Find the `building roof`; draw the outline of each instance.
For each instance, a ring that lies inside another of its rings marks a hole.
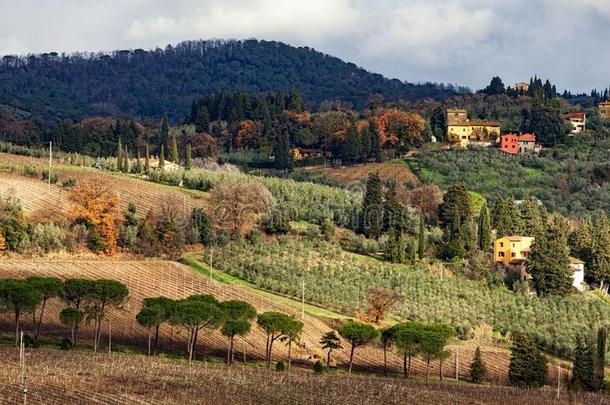
[[[536,141],[535,134],[529,133],[519,135],[510,133],[512,134],[507,134],[501,135],[501,140],[504,141],[514,141],[512,142],[525,141],[534,142]]]
[[[568,257],[570,264],[585,264],[585,262],[577,258],[570,256]]]
[[[500,127],[501,123],[497,121],[477,120],[470,120],[466,123],[471,126],[487,126]]]
[[[610,105],[610,100],[605,101],[601,102],[598,104],[601,105],[607,106],[605,105]]]
[[[578,112],[574,113],[567,113],[562,115],[563,118],[568,119],[585,119],[585,113],[583,112]]]

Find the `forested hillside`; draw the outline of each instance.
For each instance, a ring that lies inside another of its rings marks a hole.
[[[278,42],[248,40],[244,41],[191,41],[155,50],[119,50],[107,53],[60,55],[53,53],[23,57],[3,56],[0,65],[0,104],[32,112],[45,118],[68,118],[77,119],[93,115],[104,115],[141,117],[159,117],[167,111],[171,120],[181,120],[194,99],[202,95],[219,90],[245,90],[253,92],[300,91],[309,107],[315,109],[323,100],[340,100],[361,108],[372,94],[381,94],[385,100],[414,100],[429,97],[441,100],[456,93],[452,87],[432,84],[417,85],[389,79],[309,48],[297,48]]]

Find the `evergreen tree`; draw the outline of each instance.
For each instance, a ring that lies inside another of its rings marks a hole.
[[[130,168],[129,153],[126,147],[123,153],[123,159],[122,170],[124,173],[128,173],[130,172]]]
[[[184,164],[185,170],[190,170],[192,167],[192,154],[191,147],[190,143],[186,145],[185,156],[185,162]]]
[[[165,157],[164,150],[164,146],[163,143],[160,147],[159,160],[159,169],[163,170],[165,166]]]
[[[167,113],[164,113],[161,126],[159,135],[160,143],[164,148],[168,145],[169,135],[169,126],[168,117]]]
[[[378,173],[370,173],[366,185],[366,189],[363,201],[362,212],[361,232],[370,238],[378,239],[381,235],[383,223],[383,216],[382,195],[381,182]]]
[[[171,140],[171,144],[170,159],[173,163],[178,164],[180,164],[180,160],[178,151],[177,140],[175,135],[173,135]]]
[[[140,153],[139,148],[137,151],[136,162],[135,171],[138,175],[139,174],[142,172],[142,165]]]
[[[372,143],[371,138],[369,127],[365,127],[361,133],[359,137],[361,142],[361,151],[360,161],[364,163],[367,162],[371,154]]]
[[[486,203],[483,203],[480,213],[479,217],[478,228],[478,248],[485,252],[489,251],[491,244],[491,230],[489,210]]]
[[[285,171],[292,169],[292,165],[293,165],[288,133],[281,133],[277,138],[274,144],[274,163],[276,169]]]
[[[147,174],[149,174],[150,170],[150,155],[149,146],[150,145],[146,144],[145,158],[144,167],[144,172]]]
[[[472,361],[469,370],[469,374],[472,382],[478,384],[482,382],[485,379],[487,371],[486,367],[482,359],[480,348],[481,347],[477,347]]]
[[[371,150],[370,153],[370,158],[378,162],[382,161],[381,150],[379,128],[375,120],[370,118],[369,123],[369,129],[368,133],[370,137]]]
[[[594,232],[592,240],[591,253],[591,264],[590,264],[587,278],[592,282],[602,288],[610,282],[610,249],[608,248],[610,245],[610,225],[608,221],[608,218],[605,213],[601,213],[596,219],[594,226]]]
[[[595,365],[594,376],[595,390],[598,391],[604,389],[605,379],[606,351],[607,347],[607,330],[604,326],[598,329],[596,347],[596,356],[594,364]]]
[[[459,252],[465,252],[466,249],[472,249],[476,243],[476,233],[474,226],[473,213],[468,193],[464,185],[452,185],[448,190],[443,197],[443,203],[439,206],[440,216],[445,232],[445,242],[449,252],[448,254],[450,258],[464,256]]]
[[[528,335],[520,333],[513,333],[513,342],[511,348],[511,356],[508,375],[510,384],[521,387],[533,387],[537,388],[543,386],[547,383],[548,369],[547,361],[545,357],[536,346],[534,342]]]
[[[536,237],[541,234],[544,230],[547,218],[546,212],[544,208],[538,204],[537,200],[531,197],[526,197],[523,202],[520,208],[520,225],[522,234],[527,236]]]
[[[576,336],[576,341],[575,354],[573,366],[572,375],[570,382],[570,386],[575,389],[582,389],[592,391],[594,390],[595,383],[594,370],[594,347],[595,345],[590,336],[590,334],[580,334]]]
[[[505,198],[501,198],[497,200],[492,209],[491,218],[490,218],[492,227],[496,230],[496,237],[499,238],[506,236],[517,235],[521,234],[521,229],[520,214],[513,199],[509,197]]]
[[[395,180],[391,179],[386,182],[386,188],[384,196],[383,209],[383,223],[382,232],[388,232],[393,229],[401,232],[404,230],[405,226],[403,219],[403,212],[404,208],[400,202],[398,201],[396,189],[396,184]]]
[[[531,274],[535,288],[540,295],[566,295],[570,293],[572,289],[571,271],[569,265],[567,242],[565,234],[558,225],[550,224],[545,231],[538,236],[533,245],[527,261],[528,272]]]
[[[207,107],[204,104],[197,109],[196,118],[194,122],[195,126],[196,133],[205,133],[209,132],[210,119]]]
[[[568,240],[571,254],[585,262],[585,278],[590,282],[589,277],[589,273],[591,266],[593,238],[593,227],[589,221],[582,221],[574,231],[570,233]]]
[[[342,158],[345,164],[351,164],[355,163],[360,160],[362,154],[361,147],[360,137],[355,123],[353,119],[348,128],[347,135],[344,142],[343,154]]]
[[[420,216],[418,232],[418,244],[417,242],[418,250],[418,256],[421,261],[426,256],[427,247],[427,239],[425,231],[425,218],[423,214]]]
[[[117,171],[122,172],[123,170],[123,151],[122,140],[119,138],[117,146],[117,161],[116,166]]]

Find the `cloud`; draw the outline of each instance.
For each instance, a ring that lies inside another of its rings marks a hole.
[[[291,39],[304,42],[311,41],[318,42],[330,36],[345,34],[354,22],[357,13],[348,0],[329,1],[323,0],[313,0],[296,2],[267,0],[259,0],[248,2],[229,0],[229,1],[205,3],[191,14],[176,17],[158,16],[134,20],[127,31],[127,37],[134,40],[155,38],[162,39],[172,38],[178,40],[189,38],[240,38],[253,37],[275,39]]]
[[[492,76],[499,75],[509,84],[535,75],[548,77],[560,87],[580,91],[605,86],[610,80],[607,69],[610,64],[608,24],[610,20],[610,0],[259,0],[0,0],[3,9],[0,15],[0,53],[15,53],[88,50],[92,51],[163,46],[188,39],[239,38],[256,38],[282,41],[295,45],[306,45],[355,63],[375,72],[404,80],[448,82],[479,88],[487,84]]]
[[[394,9],[387,19],[387,23],[381,25],[370,35],[366,39],[362,54],[366,57],[382,57],[393,54],[403,54],[414,64],[435,65],[442,63],[450,63],[455,57],[475,50],[489,34],[492,28],[493,12],[488,9],[479,9],[469,10],[456,3],[445,3],[423,2]]]

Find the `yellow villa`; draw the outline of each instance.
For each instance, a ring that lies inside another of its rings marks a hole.
[[[465,148],[472,142],[477,142],[482,144],[486,143],[490,143],[496,140],[500,134],[500,122],[479,120],[469,120],[467,117],[467,109],[447,109],[447,132],[448,138],[452,144]]]
[[[494,245],[494,263],[500,263],[507,266],[514,265],[520,265],[524,263],[530,251],[531,246],[535,239],[534,237],[514,236],[508,236],[495,240]]]
[[[601,117],[604,119],[610,120],[610,101],[606,101],[605,102],[601,102],[598,106]]]

